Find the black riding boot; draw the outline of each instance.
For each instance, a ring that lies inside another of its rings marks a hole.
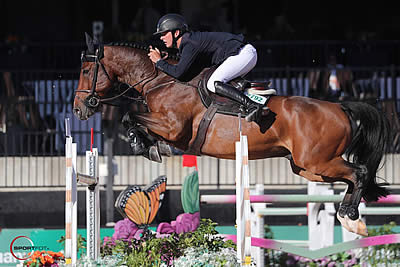
[[[245,107],[248,114],[245,118],[247,122],[255,121],[256,123],[259,119],[261,114],[262,114],[263,108],[268,109],[264,105],[256,103],[251,100],[245,95],[243,93],[232,86],[228,84],[218,81],[217,80],[214,84],[215,88],[215,92],[220,95],[226,97],[239,103]]]

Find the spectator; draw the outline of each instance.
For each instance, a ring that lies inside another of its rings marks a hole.
[[[342,100],[347,99],[353,95],[353,76],[351,71],[344,69],[343,65],[337,63],[337,59],[335,55],[331,54],[328,58],[327,66],[328,70],[324,73],[323,82],[324,88],[326,91],[326,97],[331,100]]]
[[[327,68],[323,71],[318,69],[310,71],[308,74],[310,81],[310,96],[312,97],[319,98],[331,101],[340,101],[356,97],[353,82],[353,75],[351,71],[344,68],[343,64],[338,64],[335,54],[330,54],[328,58],[327,64]]]

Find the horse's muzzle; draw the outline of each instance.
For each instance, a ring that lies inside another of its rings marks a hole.
[[[73,110],[73,114],[80,120],[86,120],[96,112],[91,109],[90,109],[85,106],[83,107],[74,107]]]
[[[73,109],[73,113],[77,118],[81,119],[82,112],[81,111],[79,108],[75,108]]]

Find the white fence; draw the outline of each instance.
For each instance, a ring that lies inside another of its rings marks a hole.
[[[65,187],[65,157],[0,157],[0,188],[60,187]],[[189,174],[191,168],[182,168],[182,156],[164,157],[162,164],[154,163],[140,156],[115,156],[114,161],[117,167],[114,183],[115,186],[138,185],[142,185],[149,184],[152,179],[161,175],[167,175],[169,186],[180,186],[185,176]],[[251,175],[250,180],[250,185],[261,184],[285,188],[289,185],[300,185],[306,187],[308,181],[292,173],[288,160],[281,158],[269,159],[250,161],[249,166]],[[198,157],[198,161],[200,180],[200,187],[213,189],[234,188],[235,183],[234,179],[235,175],[235,161],[231,160],[220,160],[209,157]],[[378,176],[386,179],[386,181],[392,185],[400,185],[400,154],[388,154],[385,158],[386,164],[378,171]],[[100,156],[100,175],[104,175],[105,164],[105,158]],[[85,164],[85,156],[79,156],[77,165],[81,166]],[[105,183],[104,178],[100,177],[100,183]]]

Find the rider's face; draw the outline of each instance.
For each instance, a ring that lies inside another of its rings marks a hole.
[[[172,32],[171,31],[167,31],[169,32],[162,33],[160,37],[161,40],[163,41],[167,48],[171,48],[172,46],[173,40],[172,36]]]

